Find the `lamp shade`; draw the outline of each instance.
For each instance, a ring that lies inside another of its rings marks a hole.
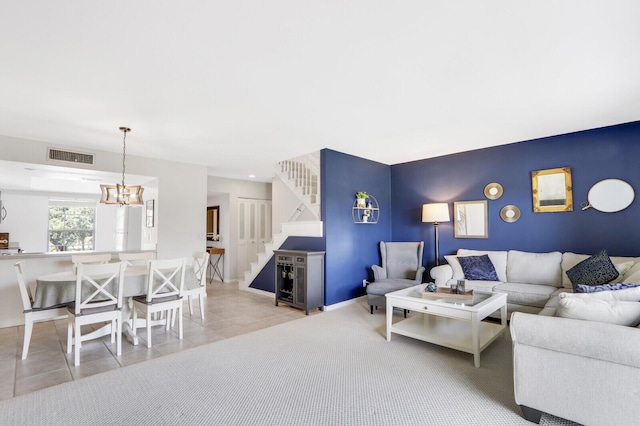
[[[422,222],[434,223],[443,222],[449,222],[450,218],[448,204],[446,203],[432,203],[428,204],[423,204],[422,209]]]

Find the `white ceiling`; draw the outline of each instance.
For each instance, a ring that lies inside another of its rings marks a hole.
[[[0,134],[44,141],[56,144],[117,152],[122,150],[121,124],[133,128],[127,139],[127,153],[207,165],[211,175],[244,179],[254,173],[257,180],[269,181],[276,161],[327,148],[388,164],[392,164],[640,119],[640,55],[636,46],[640,37],[640,3],[636,0],[448,1],[310,0],[208,0],[22,1],[3,1],[0,17]]]

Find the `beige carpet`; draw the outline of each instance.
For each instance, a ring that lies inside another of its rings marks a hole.
[[[384,310],[370,315],[365,304],[358,303],[338,310],[326,312],[284,324],[39,391],[0,402],[0,424],[5,425],[151,425],[453,425],[527,425],[513,399],[511,343],[500,338],[481,354],[481,368],[474,368],[472,355],[397,336],[387,343],[384,337]],[[566,425],[572,423],[544,415],[541,425]]]

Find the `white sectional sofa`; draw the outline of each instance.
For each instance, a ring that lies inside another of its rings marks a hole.
[[[527,420],[538,423],[543,412],[586,425],[634,425],[640,422],[640,405],[635,402],[640,394],[640,329],[640,287],[590,293],[573,293],[573,286],[566,271],[591,256],[568,252],[534,253],[515,251],[475,251],[460,249],[456,256],[445,256],[450,264],[431,269],[431,276],[439,286],[445,286],[465,277],[456,257],[487,254],[494,265],[498,281],[466,281],[470,288],[507,292],[508,309],[515,312],[511,315],[510,328],[513,344],[514,397]],[[640,284],[640,258],[628,257],[609,257],[619,275],[610,284]]]
[[[559,252],[537,253],[512,250],[506,251],[483,251],[459,249],[456,255],[445,256],[448,264],[437,266],[431,269],[430,274],[438,287],[446,287],[460,279],[465,279],[463,270],[457,257],[488,255],[495,269],[498,281],[465,280],[467,288],[488,291],[495,291],[507,293],[507,308],[509,312],[517,311],[537,314],[538,313],[553,315],[554,309],[543,311],[548,302],[562,292],[573,292],[573,286],[566,272],[580,262],[590,257],[590,255],[567,252],[563,253]],[[640,258],[632,257],[610,257],[620,276],[611,283],[640,283]]]

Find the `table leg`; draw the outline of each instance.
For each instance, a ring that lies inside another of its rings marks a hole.
[[[393,315],[393,303],[389,300],[391,299],[386,299],[386,337],[387,341],[391,341],[391,331]]]
[[[475,312],[472,316],[472,344],[474,359],[474,365],[477,369],[480,365],[480,359],[479,336],[479,323],[477,315]]]

